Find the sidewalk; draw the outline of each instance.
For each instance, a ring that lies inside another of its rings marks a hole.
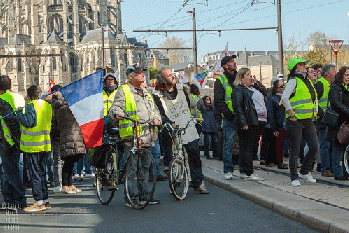
[[[275,167],[267,167],[259,165],[259,161],[254,161],[255,173],[266,180],[258,182],[252,181],[246,181],[239,178],[239,171],[235,168],[233,180],[225,180],[223,170],[223,161],[211,160],[201,157],[203,165],[203,172],[207,181],[233,192],[260,205],[264,206],[290,218],[301,222],[324,232],[349,232],[349,181],[337,181],[332,177],[322,177],[320,173],[311,173],[318,183],[310,183],[300,179],[301,186],[293,187],[290,184],[289,170],[282,170]]]

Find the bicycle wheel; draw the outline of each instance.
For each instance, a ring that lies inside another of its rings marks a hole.
[[[142,209],[146,207],[149,203],[153,196],[155,190],[156,182],[156,167],[155,162],[152,155],[148,150],[144,149],[138,149],[135,153],[130,155],[126,165],[125,178],[125,193],[129,203],[133,208],[138,209]]]
[[[103,205],[108,205],[112,199],[116,190],[117,173],[115,164],[116,156],[116,152],[111,147],[106,149],[106,159],[107,157],[106,166],[103,168],[96,168],[96,183],[97,195],[100,201]]]
[[[347,146],[345,152],[344,151],[343,162],[343,166],[345,170],[344,173],[349,174],[349,146]]]
[[[183,160],[179,158],[174,158],[176,159],[173,159],[170,165],[169,172],[169,185],[171,192],[177,200],[183,200],[186,196],[188,191],[189,183],[188,172]]]

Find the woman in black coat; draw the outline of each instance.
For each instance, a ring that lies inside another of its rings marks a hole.
[[[335,81],[331,86],[329,92],[329,101],[331,106],[339,115],[338,123],[333,127],[329,127],[327,133],[327,139],[331,142],[333,150],[332,153],[332,165],[333,175],[336,180],[348,180],[347,175],[344,175],[342,167],[340,166],[340,162],[347,146],[346,144],[341,144],[337,139],[337,134],[341,125],[345,122],[348,122],[349,116],[349,67],[343,66],[336,75]]]
[[[253,91],[251,90],[252,86],[252,80],[251,71],[246,68],[241,68],[238,72],[234,84],[235,87],[232,92],[232,102],[234,111],[236,118],[236,123],[238,128],[239,144],[239,163],[241,178],[244,178],[246,180],[256,180],[254,181],[265,180],[254,174],[253,165],[253,145],[259,141],[258,128],[259,126],[258,121],[258,117],[256,109],[252,99]]]
[[[68,194],[73,194],[77,192],[81,192],[81,190],[75,187],[72,182],[72,179],[74,163],[78,161],[79,158],[84,156],[86,153],[85,145],[81,131],[81,130],[75,118],[68,105],[61,92],[58,91],[53,94],[52,100],[52,104],[57,122],[57,124],[60,134],[60,151],[61,159],[65,161],[62,170],[62,191]],[[54,87],[51,89],[55,90]]]

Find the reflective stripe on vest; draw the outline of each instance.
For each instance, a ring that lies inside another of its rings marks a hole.
[[[3,118],[1,121],[1,125],[4,133],[4,136],[6,140],[9,144],[11,146],[13,146],[15,143],[12,138],[10,131],[5,122]],[[11,107],[14,112],[16,109],[15,104],[15,100],[11,92],[7,92],[1,95],[0,94],[0,98],[10,104]],[[0,117],[2,117],[1,114]]]
[[[220,80],[224,88],[225,92],[225,102],[227,105],[229,109],[233,114],[234,112],[232,105],[232,101],[231,98],[232,88],[229,83],[227,78],[226,78],[225,74],[220,75],[222,76],[217,77],[218,80]]]
[[[110,108],[112,105],[117,91],[116,90],[114,91],[108,96],[108,95],[103,89],[103,95],[104,111],[104,116],[107,116]]]
[[[295,95],[291,98],[290,99],[290,103],[293,110],[295,114],[297,119],[309,119],[316,115],[316,102],[312,101],[310,92],[304,81],[297,77],[294,78],[297,80],[297,85],[295,91]],[[286,114],[286,118],[288,118],[290,114]],[[313,88],[314,88],[314,87],[312,83],[313,82],[310,82]],[[316,92],[315,89],[314,89],[315,93],[316,96]]]
[[[323,77],[319,79],[318,78],[317,82],[322,82],[324,90],[323,89],[323,93],[320,99],[319,100],[318,105],[325,113],[327,106],[328,105],[329,105],[328,99],[328,95],[330,87],[330,83]]]
[[[35,127],[31,128],[22,127],[21,136],[21,141],[20,148],[23,152],[32,153],[43,152],[47,152],[51,151],[51,143],[50,136],[52,116],[52,108],[50,104],[43,100],[33,100],[28,104],[33,104],[35,110],[37,115],[37,124]]]
[[[130,87],[126,84],[121,86],[124,92],[125,100],[125,115],[129,116],[130,117],[134,120],[139,120],[138,116],[136,114],[137,110],[136,103],[134,99],[134,96],[131,91]],[[129,120],[125,119],[119,121],[119,131],[120,137],[126,137],[134,135],[133,128],[133,122]],[[137,130],[138,135],[140,135],[142,131],[141,127],[139,126],[138,125]]]
[[[192,95],[193,98],[196,102],[197,104],[199,102],[200,98],[196,95]],[[197,107],[197,114],[199,118],[202,118],[202,116],[201,112]],[[193,115],[194,114],[193,109],[190,109],[190,114]]]

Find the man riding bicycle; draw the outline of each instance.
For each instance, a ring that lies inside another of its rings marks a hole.
[[[153,124],[145,124],[138,127],[140,146],[147,148],[153,147],[157,138],[157,134],[155,131],[155,125],[161,125],[161,117],[158,109],[155,105],[152,97],[145,88],[141,86],[144,81],[144,72],[146,69],[136,64],[131,66],[127,67],[126,74],[129,79],[127,84],[120,86],[116,93],[114,101],[109,111],[110,118],[119,120],[119,132],[122,139],[132,138],[134,136],[133,123],[129,120],[121,118],[125,115],[141,122],[153,122]],[[133,141],[129,141],[125,140],[125,147],[123,157],[125,160],[129,154],[132,147]],[[148,204],[160,204],[159,200],[152,199]],[[126,196],[125,195],[126,206],[131,207]]]
[[[161,69],[157,76],[157,83],[158,91],[153,93],[155,104],[157,105],[162,117],[162,121],[165,123],[170,122],[173,127],[179,126],[184,127],[190,116],[190,101],[187,93],[183,89],[182,85],[176,85],[176,80],[170,69]],[[208,194],[209,192],[206,188],[204,182],[204,177],[202,171],[202,166],[198,144],[199,136],[195,127],[195,124],[190,124],[186,132],[182,137],[184,146],[188,154],[190,171],[193,186],[196,191],[201,194]],[[172,140],[163,133],[162,135],[163,149],[165,153],[172,153]]]

